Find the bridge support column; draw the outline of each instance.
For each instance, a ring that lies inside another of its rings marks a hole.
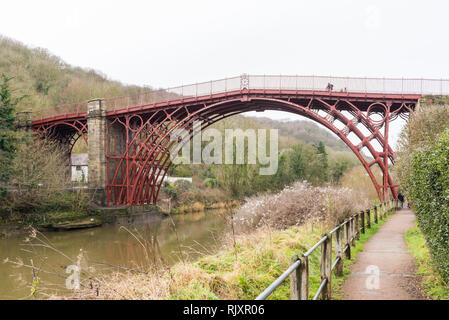
[[[88,128],[88,169],[89,167],[88,186],[92,201],[96,204],[102,206],[106,205],[106,125],[106,107],[103,99],[95,99],[88,102],[87,120]]]

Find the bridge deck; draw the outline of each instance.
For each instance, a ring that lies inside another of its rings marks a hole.
[[[165,89],[155,90],[131,96],[117,97],[105,100],[106,105],[109,115],[125,114],[131,112],[150,111],[155,108],[165,108],[181,104],[192,104],[205,103],[225,97],[248,95],[252,96],[257,95],[301,99],[318,98],[329,99],[348,98],[360,101],[370,101],[415,102],[423,95],[449,95],[449,80],[422,79],[380,78],[328,77],[318,76],[282,76],[260,75],[243,75],[241,76]],[[33,113],[34,124],[41,124],[66,119],[85,119],[87,112],[87,101],[44,109]]]

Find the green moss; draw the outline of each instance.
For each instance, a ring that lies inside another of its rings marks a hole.
[[[439,275],[432,261],[431,256],[424,237],[418,226],[416,226],[406,232],[405,237],[409,252],[413,255],[418,266],[417,274],[423,276],[423,288],[426,294],[431,298],[437,300],[445,300],[449,299],[449,286],[443,282],[442,278]]]

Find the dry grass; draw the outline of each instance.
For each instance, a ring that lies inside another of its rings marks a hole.
[[[249,199],[235,214],[231,214],[231,221],[239,231],[250,231],[225,237],[222,248],[217,254],[203,256],[193,263],[180,262],[169,268],[145,274],[140,274],[133,272],[117,273],[103,276],[98,284],[75,292],[71,298],[96,299],[253,299],[289,266],[291,257],[294,253],[303,252],[317,241],[323,233],[350,214],[364,207],[366,202],[354,201],[351,189],[332,187],[314,187],[304,183],[296,183],[277,194],[260,196]],[[319,286],[319,257],[311,257],[311,287]],[[289,291],[287,282],[271,297],[275,299],[288,299]]]
[[[330,187],[315,187],[302,183],[297,183],[277,194],[251,198],[235,215],[231,222],[241,220],[251,221],[252,231],[238,234],[226,235],[223,241],[221,250],[214,254],[204,255],[194,262],[181,261],[172,266],[165,265],[161,259],[158,267],[140,271],[131,269],[93,275],[87,270],[82,273],[82,287],[64,296],[51,295],[50,299],[233,299],[253,299],[259,294],[289,266],[293,255],[304,252],[313,245],[332,224],[358,209],[355,205],[349,189]],[[310,256],[310,289],[313,293],[318,287],[320,282],[319,271],[319,252]],[[289,284],[287,280],[270,298],[275,299],[289,299]],[[143,235],[136,234],[136,239],[144,246],[156,247],[148,251],[148,257],[158,254],[157,243],[147,243]]]
[[[349,188],[353,190],[353,196],[357,200],[362,199],[367,199],[370,201],[378,201],[378,195],[370,177],[363,166],[357,166],[345,172],[340,182],[343,187]],[[382,178],[382,174],[378,166],[372,167],[373,173],[377,181],[381,184]]]
[[[287,187],[279,193],[275,194],[261,195],[247,199],[245,204],[236,212],[234,219],[237,232],[243,232],[250,231],[265,225],[278,229],[283,229],[291,226],[304,224],[307,221],[325,221],[329,226],[333,226],[342,221],[351,214],[365,208],[367,204],[365,199],[354,199],[354,193],[352,189],[331,186],[319,187],[314,187],[307,183],[298,182]]]
[[[176,299],[253,299],[286,269],[290,263],[291,256],[299,251],[304,251],[319,239],[324,230],[320,228],[311,228],[310,224],[306,224],[300,227],[292,227],[285,230],[279,230],[273,233],[268,229],[263,227],[250,234],[236,236],[236,246],[228,241],[219,252],[213,255],[207,255],[192,263],[178,263],[168,269],[156,271],[145,274],[129,271],[97,276],[95,280],[89,279],[85,280],[86,285],[79,290],[73,291],[71,295],[62,297],[52,295],[50,299],[124,299],[143,300]],[[289,293],[287,281],[271,298],[285,299]],[[318,263],[318,258],[313,258],[313,264]]]
[[[205,207],[205,205],[199,202],[196,202],[190,205],[182,205],[179,210],[180,214],[181,213],[197,212],[204,211]]]

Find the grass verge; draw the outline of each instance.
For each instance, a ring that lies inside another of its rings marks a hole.
[[[442,280],[432,263],[431,256],[424,237],[418,226],[415,225],[415,227],[405,232],[405,240],[407,244],[409,252],[413,255],[418,266],[417,274],[422,276],[423,289],[429,298],[436,300],[445,300],[449,299],[449,287]]]

